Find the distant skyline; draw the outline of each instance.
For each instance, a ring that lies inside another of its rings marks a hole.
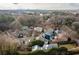
[[[79,9],[79,3],[1,3],[0,6],[0,10],[12,10],[16,9],[14,10],[19,9],[36,9],[49,10],[70,10]]]

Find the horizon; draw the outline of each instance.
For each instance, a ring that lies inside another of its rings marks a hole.
[[[75,10],[79,9],[78,5],[79,7],[79,3],[3,3],[1,4],[0,5],[0,10]]]

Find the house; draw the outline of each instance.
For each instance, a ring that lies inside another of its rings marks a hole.
[[[47,51],[52,48],[58,48],[58,44],[54,43],[56,44],[44,44],[43,47],[41,47],[37,45],[36,45],[32,47],[32,51],[41,50]]]
[[[52,29],[42,34],[42,39],[43,37],[44,42],[51,41],[52,43],[56,43],[60,41],[67,41],[68,38],[67,33],[60,29]],[[38,38],[37,37],[37,39],[38,39]]]
[[[21,30],[26,30],[24,31],[29,30],[29,27],[27,26],[22,26]]]
[[[32,36],[35,37],[39,36],[42,32],[43,28],[41,27],[35,27],[33,31]]]
[[[35,26],[34,31],[41,32],[42,32],[43,28],[41,27],[36,27]]]
[[[41,47],[37,45],[36,45],[32,47],[32,51],[41,50]]]
[[[64,35],[66,35],[64,31],[59,29],[52,29],[52,28],[48,30],[36,37],[36,41],[37,40],[41,39],[46,42],[51,40],[54,41],[59,39],[60,41],[60,39],[64,40],[65,39],[66,41],[66,36]]]
[[[43,45],[42,50],[45,50],[43,51],[47,50],[46,51],[48,50],[54,48],[58,48],[58,44],[56,43],[52,43],[54,44],[47,44]]]
[[[27,26],[23,26],[21,29],[21,30],[24,34],[26,36],[30,36],[32,30]]]
[[[24,34],[23,33],[19,33],[18,36],[18,38],[23,38],[24,36]]]
[[[24,37],[24,33],[23,32],[19,30],[15,30],[15,31],[11,33],[17,38],[23,38]]]
[[[56,36],[64,31],[57,29],[50,29],[52,30],[49,29],[48,31],[43,34],[43,37],[48,40],[51,40],[55,38],[55,36]]]

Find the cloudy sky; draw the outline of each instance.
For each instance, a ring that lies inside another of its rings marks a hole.
[[[52,9],[57,10],[61,10],[65,9],[63,10],[68,9],[79,9],[79,4],[77,3],[4,3],[0,4],[0,9],[45,9],[54,10]]]

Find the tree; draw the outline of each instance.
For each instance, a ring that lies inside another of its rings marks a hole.
[[[13,20],[14,22],[14,18],[10,15],[0,15],[0,23],[5,23],[10,24]]]
[[[68,53],[68,49],[64,47],[62,47],[58,49],[58,51],[60,55],[64,55]]]
[[[67,48],[63,47],[59,48],[53,48],[48,51],[47,54],[52,55],[60,55],[65,54],[63,55],[67,54]]]
[[[79,22],[73,22],[72,24],[72,28],[79,33]]]
[[[53,48],[51,49],[45,53],[48,55],[58,55],[58,48]]]
[[[30,53],[27,54],[30,55],[45,55],[46,53],[42,50],[38,50]]]
[[[28,27],[32,26],[36,26],[36,23],[39,18],[38,18],[34,16],[29,16],[26,18],[20,18],[20,20],[19,20],[22,25],[25,26],[30,26]]]
[[[46,15],[44,16],[43,17],[44,20],[48,20],[48,18],[52,17],[50,15]]]
[[[68,17],[64,19],[65,21],[64,20],[64,25],[71,26],[72,24],[75,20],[75,18],[70,18]]]
[[[14,21],[14,18],[10,15],[0,15],[0,30],[4,32],[5,31],[9,29],[9,26],[12,21]]]
[[[32,47],[32,46],[37,45],[42,47],[44,44],[44,42],[40,40],[35,40],[33,41],[28,45]]]
[[[3,32],[8,30],[9,28],[9,26],[8,25],[4,23],[0,23],[0,31],[2,31]]]
[[[0,54],[3,55],[1,54],[5,55],[3,54],[7,55],[8,54],[9,55],[14,54],[18,54],[17,50],[18,44],[16,39],[12,38],[10,38],[7,34],[3,33],[1,34],[0,35]],[[3,35],[2,36],[2,34],[3,34]]]

